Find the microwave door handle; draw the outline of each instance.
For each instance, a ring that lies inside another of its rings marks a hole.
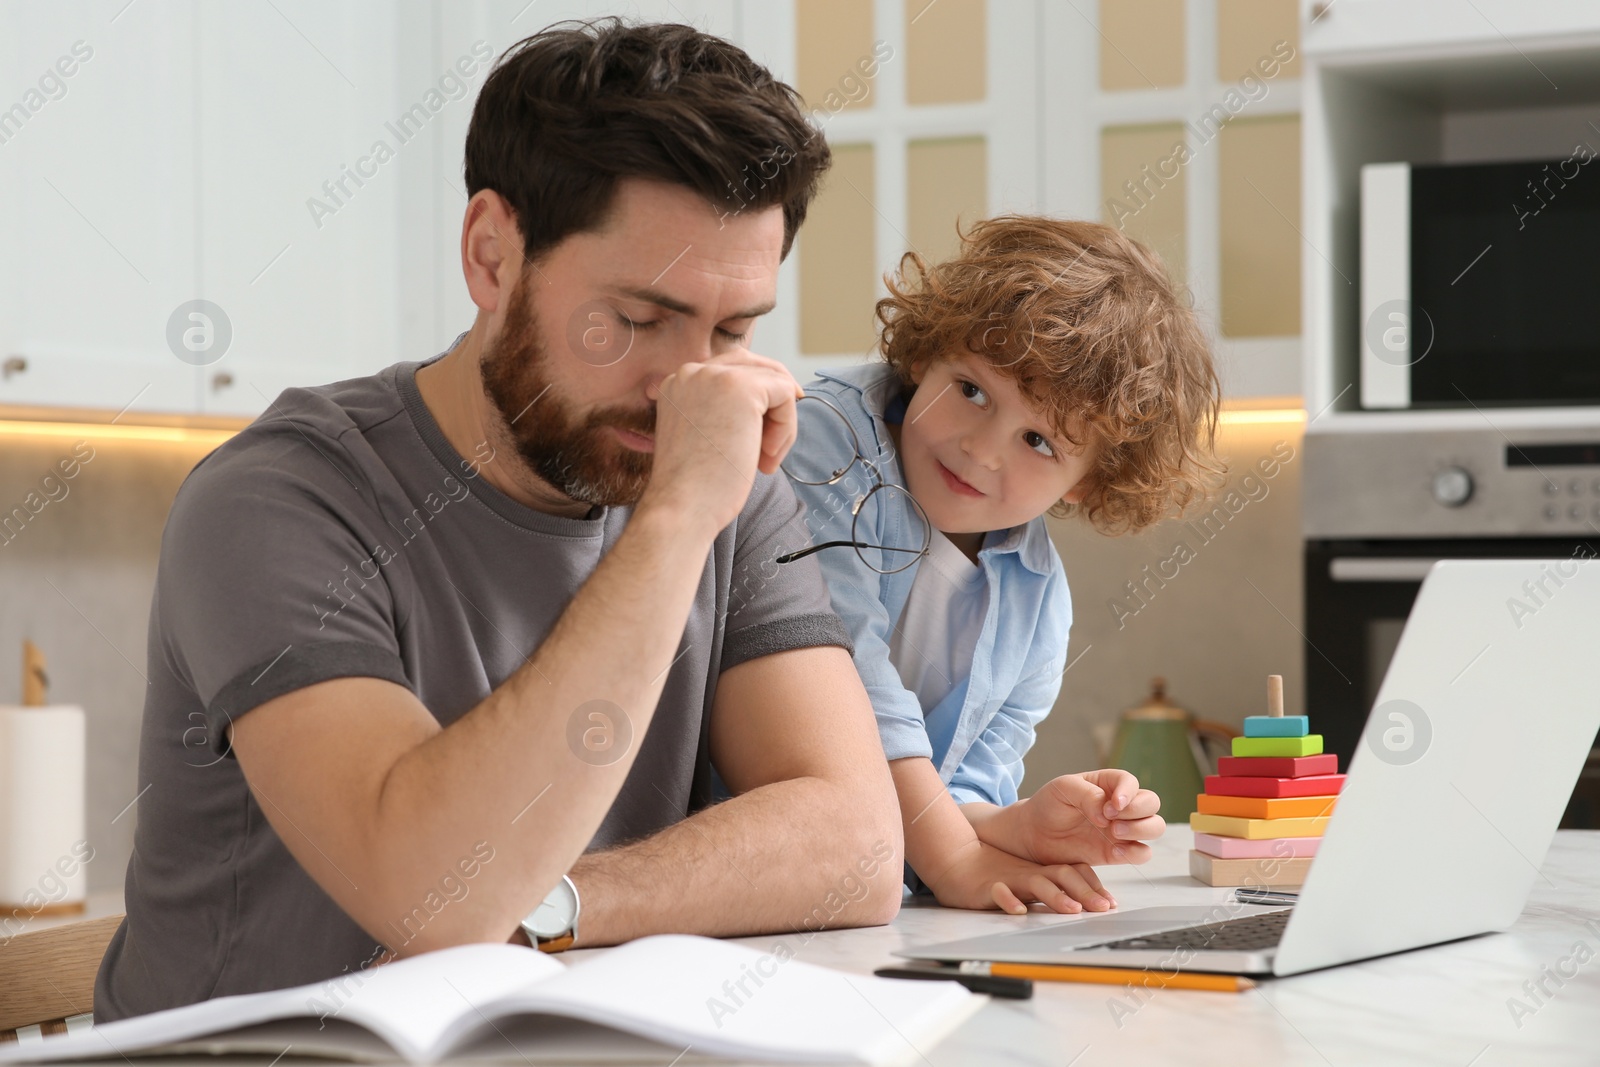
[[[1329,577],[1336,582],[1421,582],[1438,559],[1419,557],[1339,557],[1329,561]]]

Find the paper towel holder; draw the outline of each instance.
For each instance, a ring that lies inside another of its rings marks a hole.
[[[0,911],[9,911],[13,919],[82,914],[86,908],[87,889],[82,873],[84,864],[94,856],[84,837],[84,712],[77,706],[54,707],[48,704],[49,679],[44,654],[30,639],[23,642],[22,706],[5,708],[4,739],[0,741],[0,871]],[[58,761],[28,759],[18,753],[38,752],[43,739],[54,757],[71,752],[67,774]],[[59,819],[43,818],[51,812],[66,813]],[[39,776],[54,769],[50,783]],[[58,897],[52,883],[62,891]]]

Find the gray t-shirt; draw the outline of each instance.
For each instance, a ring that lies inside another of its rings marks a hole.
[[[416,390],[417,363],[400,363],[373,376],[283,393],[266,414],[197,465],[179,490],[165,528],[149,626],[147,695],[142,728],[137,831],[125,887],[127,917],[110,942],[95,984],[95,1018],[106,1021],[215,997],[309,983],[359,969],[379,953],[379,944],[340,909],[293,859],[269,824],[227,748],[226,726],[268,699],[334,677],[370,675],[408,687],[445,727],[485,698],[531,655],[628,522],[628,508],[594,508],[582,519],[557,517],[522,506],[491,486],[479,471],[489,449],[466,460],[451,447]],[[747,660],[791,648],[850,644],[812,558],[779,567],[772,558],[809,542],[787,479],[759,474],[740,517],[716,538],[661,699],[628,777],[589,847],[604,847],[657,832],[711,801],[708,720],[719,673]],[[508,798],[509,811],[485,813],[485,823],[513,816],[543,785],[529,776],[527,798]]]

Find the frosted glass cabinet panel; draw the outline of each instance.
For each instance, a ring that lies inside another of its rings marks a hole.
[[[865,353],[873,346],[875,334],[873,314],[877,293],[873,237],[875,213],[873,201],[875,154],[873,145],[832,145],[833,161],[797,241],[802,306],[800,347],[803,353]]]

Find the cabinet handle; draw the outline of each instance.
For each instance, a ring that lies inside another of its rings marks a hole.
[[[212,386],[213,392],[219,392],[226,388],[231,387],[234,383],[234,379],[230,372],[216,372],[212,378]]]
[[[15,374],[25,372],[28,366],[27,359],[20,355],[13,355],[6,358],[0,366],[0,378],[8,380]]]

